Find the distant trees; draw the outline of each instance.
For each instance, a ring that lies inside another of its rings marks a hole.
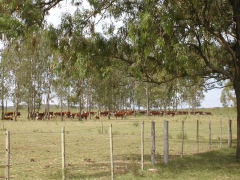
[[[236,95],[235,95],[233,87],[231,82],[228,81],[225,85],[225,86],[222,91],[221,93],[220,102],[222,103],[223,107],[227,107],[232,106],[236,107]]]

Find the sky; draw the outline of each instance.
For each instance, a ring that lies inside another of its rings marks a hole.
[[[62,14],[67,12],[68,13],[72,14],[75,12],[76,8],[76,7],[70,5],[70,1],[68,0],[66,0],[62,2],[61,1],[60,6],[57,6],[49,11],[49,15],[46,18],[48,24],[53,24],[56,28],[60,23]],[[216,107],[222,107],[222,106],[220,102],[221,90],[223,89],[214,89],[204,93],[205,97],[201,104],[201,107],[207,108]],[[83,8],[89,8],[89,5],[85,2],[82,3]],[[97,31],[101,31],[101,25],[99,25]],[[0,50],[2,47],[2,43],[0,43]]]
[[[46,19],[48,23],[53,24],[55,27],[59,25],[61,21],[61,16],[62,14],[67,12],[71,14],[73,14],[76,9],[76,7],[69,5],[69,1],[65,0],[67,1],[63,1],[60,5],[60,7],[58,6],[50,10],[49,14]],[[201,104],[201,107],[207,108],[214,107],[222,107],[222,105],[220,101],[221,91],[223,89],[214,89],[204,93],[205,97]],[[89,5],[85,2],[83,2],[83,8],[89,8]],[[101,28],[101,26],[97,27],[100,28]],[[99,31],[101,31],[100,29]]]

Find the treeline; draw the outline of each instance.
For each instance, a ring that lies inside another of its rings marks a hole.
[[[93,109],[114,111],[125,109],[139,109],[142,107],[148,110],[153,109],[176,109],[182,106],[188,106],[194,109],[200,105],[200,102],[203,98],[203,90],[200,86],[200,81],[186,88],[186,84],[192,84],[184,80],[176,80],[166,84],[159,85],[142,81],[140,77],[135,79],[129,72],[129,67],[124,66],[117,61],[111,61],[111,56],[107,53],[109,44],[104,46],[102,39],[99,35],[92,38],[87,38],[75,32],[75,36],[71,38],[63,35],[66,29],[56,29],[49,27],[42,30],[32,31],[21,37],[12,41],[5,41],[5,45],[1,55],[1,91],[2,119],[4,112],[4,107],[9,100],[13,103],[17,113],[19,105],[23,104],[27,106],[29,120],[35,112],[39,112],[42,104],[45,104],[45,111],[47,114],[50,110],[50,103],[57,98],[62,112],[64,111],[63,106],[67,106],[67,112],[71,106],[78,106],[78,111],[81,113],[84,107],[89,112]],[[92,53],[97,52],[105,51],[108,58]]]

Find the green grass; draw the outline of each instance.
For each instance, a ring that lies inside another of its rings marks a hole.
[[[66,119],[62,122],[58,119],[54,119],[42,121],[30,120],[26,120],[26,112],[23,112],[23,116],[16,122],[12,121],[4,121],[0,123],[0,177],[4,176],[5,150],[5,136],[4,134],[6,129],[11,132],[11,166],[10,173],[12,178],[17,179],[44,179],[61,179],[61,127],[65,125],[66,135],[66,179],[110,179],[109,128],[109,124],[113,125],[114,156],[115,170],[116,179],[238,179],[239,175],[239,165],[234,161],[235,149],[226,149],[227,145],[228,120],[233,119],[233,139],[236,139],[236,114],[233,108],[227,108],[217,109],[207,109],[204,111],[213,111],[213,116],[178,116],[172,117],[166,116],[162,117],[132,116],[122,120],[102,118],[103,124],[103,135],[101,128],[101,121],[92,119],[93,120],[82,121]],[[170,160],[167,166],[162,164],[163,146],[163,120],[169,120],[169,148]],[[141,121],[145,120],[145,157],[144,155],[146,169],[143,173],[140,170],[140,143]],[[150,164],[151,140],[151,122],[153,119],[156,123],[156,165],[153,167]],[[185,119],[185,129],[184,158],[179,158],[181,147],[181,121]],[[200,144],[199,146],[201,154],[195,155],[196,151],[196,120],[200,121]],[[216,151],[208,152],[208,123],[210,119],[212,123],[212,145],[211,149]],[[220,120],[222,120],[223,128],[223,150],[219,149],[220,131]],[[147,170],[148,168],[157,168],[158,172],[154,173]]]
[[[235,148],[225,148],[221,150],[207,152],[189,156],[182,158],[178,158],[173,161],[170,161],[168,165],[160,164],[153,166],[147,166],[143,172],[138,170],[137,173],[135,171],[131,171],[127,174],[123,175],[117,177],[117,179],[126,179],[124,180],[131,179],[175,179],[180,180],[184,179],[191,180],[205,180],[203,179],[212,180],[219,180],[228,179],[235,180],[239,179],[240,175],[240,169],[239,171],[240,163],[235,161]],[[154,168],[158,170],[155,172],[151,172],[147,169]]]

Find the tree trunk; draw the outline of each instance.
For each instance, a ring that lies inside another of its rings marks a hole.
[[[15,113],[14,120],[17,121],[18,107],[18,96],[16,99],[15,109]]]
[[[150,111],[149,98],[149,93],[150,95],[149,90],[149,86],[150,85],[146,84],[146,96],[147,100],[146,98],[147,104],[146,103],[147,109],[147,115],[149,116],[150,115]]]
[[[2,71],[1,82],[2,96],[1,94],[2,106],[2,114],[1,118],[3,121],[4,117],[4,67],[2,63]]]
[[[33,112],[35,115],[36,111],[36,93],[34,91],[33,96],[33,101],[32,99],[33,105]]]
[[[235,78],[234,82],[233,83],[236,96],[237,108],[237,144],[236,159],[238,161],[240,161],[240,78]]]
[[[49,112],[50,106],[49,106],[50,92],[50,88],[49,86],[48,91],[46,103],[46,110],[45,110],[47,117],[48,121],[50,118]]]
[[[28,113],[27,118],[29,121],[30,117],[30,103],[28,99],[27,107]]]
[[[82,94],[82,84],[80,79],[79,82],[79,121],[83,120],[82,119],[81,115],[82,111],[82,96],[81,98]]]
[[[60,101],[61,115],[61,121],[63,121],[63,103],[62,92],[60,95]]]
[[[19,97],[19,85],[17,82],[16,86],[17,90],[16,88],[16,97],[15,110],[15,115],[14,120],[17,121],[18,107],[18,105],[19,101],[18,103]]]
[[[5,106],[5,110],[7,113],[8,109],[7,100],[6,98]]]

